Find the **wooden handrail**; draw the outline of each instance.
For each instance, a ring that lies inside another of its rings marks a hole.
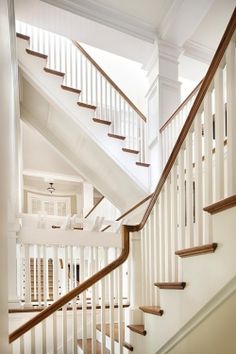
[[[119,221],[132,212],[143,204],[147,201],[152,197],[153,193],[149,195],[142,200],[127,211],[118,217],[115,221]],[[111,227],[111,225],[108,225],[102,229],[101,232],[103,232],[107,230],[107,229]]]
[[[103,196],[96,202],[98,203],[95,203],[93,207],[91,209],[85,216],[84,218],[87,218],[94,210],[100,203],[104,198],[104,196]]]
[[[143,119],[146,123],[147,119],[145,116],[136,106],[128,97],[115,83],[106,73],[97,63],[88,53],[77,41],[72,41],[73,43],[83,54],[96,68],[105,78],[111,85],[124,99],[142,119]]]
[[[170,117],[161,127],[159,131],[161,133],[169,124],[177,114],[194,95],[199,89],[204,79],[202,79],[197,85],[186,98],[178,107]]]
[[[129,254],[129,226],[122,226],[122,240],[123,244],[122,251],[119,257],[115,260],[102,269],[86,280],[77,287],[56,301],[48,307],[43,310],[37,315],[25,323],[17,329],[10,334],[9,339],[9,343],[11,343],[24,334],[39,323],[61,308],[73,299],[111,272],[125,262]]]
[[[130,232],[140,231],[144,226],[155,204],[165,182],[174,164],[182,145],[183,144],[200,106],[212,81],[218,67],[224,55],[228,45],[235,31],[236,27],[236,8],[235,8],[227,27],[222,38],[204,79],[187,118],[174,147],[165,167],[156,188],[152,198],[148,206],[146,211],[140,224],[134,225],[129,228]]]

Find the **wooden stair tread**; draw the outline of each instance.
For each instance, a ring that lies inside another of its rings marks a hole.
[[[212,243],[210,244],[204,245],[190,248],[179,250],[175,252],[175,254],[183,258],[197,255],[201,255],[209,253],[214,253],[217,247],[217,243]]]
[[[186,284],[185,282],[156,282],[158,283],[154,283],[154,285],[161,289],[166,289],[181,290],[185,288]]]
[[[140,306],[139,309],[146,313],[148,313],[159,316],[162,316],[164,311],[158,306]]]
[[[91,109],[96,110],[97,107],[93,105],[88,104],[83,102],[77,102],[77,104],[81,107]]]
[[[111,125],[111,123],[113,122],[104,120],[97,118],[93,118],[93,120],[94,122],[106,125]]]
[[[137,150],[127,148],[123,148],[121,149],[125,152],[136,154],[137,154],[140,152]]]
[[[87,351],[86,353],[88,354],[92,354],[92,339],[90,338],[91,339],[87,339]],[[96,354],[101,354],[102,352],[101,344],[100,342],[96,340]],[[82,348],[83,343],[82,339],[79,339],[77,342],[77,343],[81,350],[83,347]],[[105,354],[109,354],[110,352],[110,350],[106,348],[105,350]]]
[[[218,213],[225,210],[233,207],[236,206],[236,195],[232,195],[232,196],[225,198],[204,208],[202,209],[205,211],[213,215],[214,214]]]
[[[79,89],[68,86],[62,84],[61,87],[62,89],[68,91],[79,94],[81,93],[81,89],[80,91]]]
[[[44,71],[51,74],[62,77],[66,76],[65,75],[65,73],[59,71],[46,67],[44,67]]]
[[[34,51],[28,48],[26,48],[26,52],[31,55],[44,59],[47,59],[48,57],[47,55],[39,52]]]
[[[118,323],[114,323],[114,340],[117,342],[119,342],[119,338]],[[106,324],[105,325],[105,335],[108,337],[110,337],[110,324],[108,323]],[[123,341],[123,347],[131,351],[133,351],[133,346],[128,343],[125,341]],[[101,324],[98,324],[96,327],[97,330],[101,332],[102,331]],[[123,337],[124,339],[125,333],[125,327],[124,323],[122,325]]]
[[[144,325],[127,325],[128,328],[132,331],[141,335],[145,336],[147,332],[146,331],[144,328]]]
[[[17,32],[16,35],[16,37],[29,41],[30,39],[31,38],[27,35],[25,35],[21,33]]]
[[[127,137],[116,134],[108,133],[108,135],[109,137],[121,140],[125,140],[126,138]]]
[[[151,165],[149,163],[141,162],[136,162],[137,167],[138,166],[144,167],[148,167]]]

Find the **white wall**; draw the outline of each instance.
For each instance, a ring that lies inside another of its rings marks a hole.
[[[224,354],[222,353],[232,354],[236,353],[236,338],[235,334],[236,322],[236,293],[233,293],[229,298],[203,321],[186,337],[182,340],[172,349],[167,353],[172,354]]]

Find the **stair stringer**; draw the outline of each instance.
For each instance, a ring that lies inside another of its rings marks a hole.
[[[133,205],[145,197],[147,190],[146,186],[148,173],[145,167],[140,174],[140,167],[135,165],[136,157],[131,155],[127,157],[121,149],[122,141],[114,141],[107,136],[107,128],[96,124],[92,122],[93,110],[80,107],[76,104],[78,100],[75,94],[61,89],[62,79],[44,72],[43,68],[46,62],[44,59],[28,55],[25,51],[25,46],[24,41],[18,39],[18,52],[20,71],[23,78],[21,87],[26,88],[26,81],[30,86],[30,94],[34,96],[36,105],[36,92],[41,101],[47,108],[46,117],[40,117],[41,121],[36,117],[35,110],[30,101],[27,102],[27,92],[22,92],[21,108],[22,118],[29,123],[41,133],[78,171],[84,178],[90,182],[117,207],[122,211],[126,210]]]
[[[182,291],[176,290],[158,290],[160,295],[160,306],[164,309],[164,313],[162,317],[147,314],[143,314],[144,318],[144,327],[148,334],[144,337],[131,332],[129,340],[134,347],[134,354],[165,354],[181,339],[184,332],[188,333],[186,326],[190,325],[193,318],[206,306],[223,289],[234,279],[236,272],[236,259],[235,255],[236,243],[235,233],[236,227],[236,220],[235,215],[236,211],[236,207],[212,216],[213,226],[213,241],[218,243],[217,250],[213,253],[183,259],[182,263],[183,269],[182,277],[186,283],[186,288]]]

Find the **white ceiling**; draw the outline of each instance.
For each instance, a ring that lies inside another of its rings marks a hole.
[[[96,3],[102,5],[115,11],[121,15],[125,16],[129,16],[138,20],[146,24],[154,29],[157,29],[166,15],[175,1],[172,0],[127,0],[96,0]]]

